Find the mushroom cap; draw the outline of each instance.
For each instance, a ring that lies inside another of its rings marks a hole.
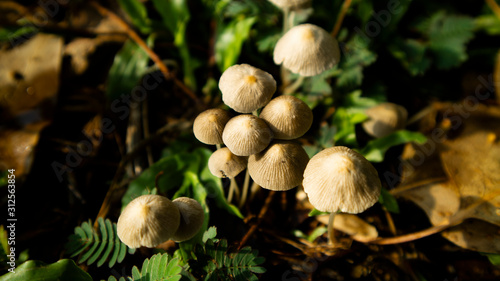
[[[172,235],[171,239],[176,242],[180,242],[188,240],[195,236],[201,228],[203,224],[205,216],[203,208],[198,201],[191,198],[185,197],[180,197],[173,200],[172,203],[176,205],[180,212],[180,223],[178,228],[176,232]]]
[[[247,167],[247,163],[248,159],[244,156],[238,156],[234,154],[226,147],[217,150],[211,155],[208,161],[208,167],[211,173],[215,176],[221,178],[234,178],[242,171]]]
[[[212,145],[217,144],[222,144],[222,133],[227,122],[231,119],[231,115],[228,111],[217,108],[206,110],[199,114],[195,119],[193,125],[193,132],[196,138],[201,142]]]
[[[222,136],[224,143],[233,154],[240,156],[248,156],[259,152],[263,150],[268,146],[272,139],[272,132],[264,120],[253,115],[247,114],[243,114],[232,118],[227,123]]]
[[[285,8],[292,9],[298,9],[306,7],[307,5],[311,3],[312,0],[268,0],[272,3],[278,7],[282,9],[287,9]]]
[[[301,184],[304,170],[309,160],[309,157],[301,145],[294,141],[282,140],[274,140],[264,151],[250,156],[248,162],[248,171],[253,180],[262,187],[268,189],[278,191],[285,191],[293,188]]]
[[[117,223],[117,235],[124,244],[131,248],[137,248],[143,246],[152,248],[169,239],[176,232],[180,222],[180,213],[177,207],[166,197],[158,195],[143,195],[134,199],[125,207],[120,216]]]
[[[392,103],[382,103],[378,105],[370,108],[365,111],[365,112],[369,119],[365,121],[362,125],[365,131],[370,135],[374,137],[379,138],[384,137],[396,131],[404,128],[407,118],[408,113],[406,109],[399,105]]]
[[[346,213],[360,213],[367,209],[377,202],[381,191],[381,183],[376,170],[371,163],[360,154],[351,149],[342,146],[338,146],[325,149],[311,158],[304,172],[303,187],[308,196],[310,202],[316,209],[326,212],[336,212],[339,210]]]
[[[234,65],[225,70],[221,76],[219,82],[219,87],[222,93],[222,98],[223,102],[234,110],[240,113],[250,113],[266,105],[272,97],[276,89],[276,81],[270,74],[247,64],[242,64],[238,65]]]
[[[312,24],[301,24],[292,28],[279,39],[274,50],[274,62],[277,64],[283,64],[284,67],[295,73],[305,76],[313,76],[321,73],[331,68],[340,61],[340,50],[337,40],[322,28]]]
[[[287,95],[283,95],[273,99],[264,107],[259,116],[261,118],[266,121],[266,122],[272,131],[275,139],[281,139],[288,140],[298,138],[305,134],[311,126],[313,121],[313,114],[310,108],[301,100],[295,97]]]

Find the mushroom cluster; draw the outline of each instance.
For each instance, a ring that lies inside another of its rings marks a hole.
[[[121,241],[130,248],[138,248],[142,246],[152,248],[168,240],[173,240],[177,242],[181,242],[189,239],[195,236],[202,226],[204,219],[204,211],[202,207],[196,200],[186,197],[179,197],[172,201],[165,197],[160,195],[143,195],[134,199],[125,207],[120,216],[117,223],[117,234]]]
[[[311,109],[301,100],[292,96],[281,96],[271,99],[276,90],[276,82],[270,74],[247,64],[230,66],[222,75],[219,82],[223,102],[235,111],[241,114],[230,118],[230,112],[220,109],[209,109],[198,115],[193,124],[193,130],[195,137],[203,143],[225,145],[213,153],[209,160],[209,169],[213,175],[222,178],[234,178],[248,166],[248,171],[254,182],[267,189],[281,191],[289,190],[301,184],[303,172],[310,158],[300,144],[294,141],[306,133],[312,124],[313,115]],[[262,108],[261,113],[257,117],[257,111]]]

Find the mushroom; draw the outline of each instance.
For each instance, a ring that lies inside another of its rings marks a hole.
[[[201,228],[203,224],[205,216],[203,208],[198,201],[191,198],[185,197],[180,197],[173,200],[172,203],[177,206],[180,212],[180,223],[178,228],[176,232],[172,235],[171,239],[176,242],[180,242],[188,240],[195,236]]]
[[[143,195],[134,199],[125,207],[120,216],[117,223],[117,234],[121,241],[130,248],[137,248],[143,246],[152,248],[171,238],[178,229],[180,222],[180,213],[177,207],[166,197],[158,195]]]
[[[209,109],[199,114],[195,119],[193,125],[193,132],[196,138],[200,141],[206,144],[222,144],[222,133],[226,123],[230,120],[231,116],[229,112],[225,110],[217,108]]]
[[[274,134],[274,138],[288,140],[298,138],[305,134],[311,126],[313,121],[313,114],[310,108],[301,100],[295,97],[287,95],[283,95],[273,99],[264,107],[259,116],[261,118],[266,122]]]
[[[313,156],[305,168],[303,184],[304,190],[307,194],[310,202],[317,210],[331,213],[328,227],[330,242],[334,241],[333,230],[333,218],[337,211],[354,214],[361,213],[373,205],[377,202],[381,191],[381,183],[376,170],[370,162],[360,154],[349,148],[341,146],[336,146],[324,150]]]
[[[320,27],[312,24],[301,24],[292,28],[279,39],[274,50],[274,61],[277,65],[281,64],[292,72],[305,76],[313,76],[321,73],[331,68],[340,61],[340,51],[338,43],[330,34]]]
[[[250,113],[262,107],[269,102],[276,90],[276,81],[270,74],[247,64],[242,64],[240,65],[234,65],[225,70],[221,76],[219,82],[219,87],[222,93],[222,99],[224,103],[239,113]]]
[[[221,178],[232,178],[236,177],[239,173],[245,169],[247,165],[247,157],[242,156],[238,156],[234,154],[226,147],[214,151],[210,157],[208,161],[208,167],[211,173],[215,176]]]
[[[250,156],[248,162],[248,171],[254,182],[267,189],[278,191],[285,191],[293,188],[301,184],[304,170],[309,160],[309,157],[301,145],[294,141],[282,140],[274,140],[264,151]]]
[[[223,142],[233,154],[240,156],[248,156],[259,152],[265,149],[271,141],[272,137],[272,132],[265,121],[253,115],[247,114],[242,114],[230,119],[226,125],[222,135]]]
[[[305,7],[312,2],[310,1],[312,0],[268,0],[273,4],[281,9],[300,9]]]
[[[384,137],[396,131],[404,128],[407,118],[408,113],[406,109],[399,105],[392,103],[382,103],[378,105],[370,108],[365,111],[365,112],[369,119],[365,121],[362,125],[365,131],[370,135],[376,138]]]

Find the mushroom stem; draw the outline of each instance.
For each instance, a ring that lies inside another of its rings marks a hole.
[[[240,191],[237,184],[235,179],[233,178],[231,178],[230,181],[230,187],[228,192],[228,196],[227,200],[229,204],[232,200],[233,196],[233,193],[238,201],[240,195]]]
[[[290,29],[289,20],[290,9],[288,8],[284,8],[283,11],[283,29],[282,33],[284,34]],[[290,73],[290,71],[286,69],[282,64],[280,69],[281,73],[282,84],[282,88],[286,88],[286,86],[290,83],[289,79]]]
[[[284,87],[283,94],[285,95],[289,95],[296,91],[302,84],[305,79],[305,77],[301,75],[291,84],[285,88]]]
[[[246,172],[244,182],[241,199],[239,203],[239,208],[241,209],[245,203],[247,197],[249,186],[249,177],[250,179],[249,173],[247,168]]]
[[[328,226],[328,232],[329,244],[332,245],[336,244],[337,242],[336,238],[335,237],[334,223],[334,219],[336,214],[336,212],[331,212],[329,217]]]

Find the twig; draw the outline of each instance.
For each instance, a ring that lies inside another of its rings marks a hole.
[[[332,37],[334,37],[335,38],[337,36],[341,26],[346,13],[351,4],[351,0],[344,0],[344,2],[342,6],[333,29],[331,33]]]
[[[497,102],[500,104],[500,49],[497,53],[494,71],[493,78],[494,76],[494,83],[493,83],[495,87],[496,97]]]
[[[176,77],[170,72],[166,66],[155,52],[150,48],[147,45],[137,33],[132,29],[128,25],[128,24],[114,13],[101,5],[95,1],[91,1],[90,4],[93,7],[103,16],[107,16],[121,26],[133,41],[137,43],[147,54],[154,62],[162,73],[166,79],[172,79],[177,86],[194,101],[198,106],[201,102],[195,94],[184,84]]]
[[[498,18],[500,19],[500,6],[494,1],[496,0],[485,0],[486,3]]]
[[[248,240],[258,227],[267,211],[274,196],[276,192],[274,191],[270,191],[267,198],[266,199],[264,204],[260,211],[258,216],[257,217],[257,222],[251,226],[247,233],[244,236],[241,241],[239,245],[238,250],[242,248],[246,243]]]

